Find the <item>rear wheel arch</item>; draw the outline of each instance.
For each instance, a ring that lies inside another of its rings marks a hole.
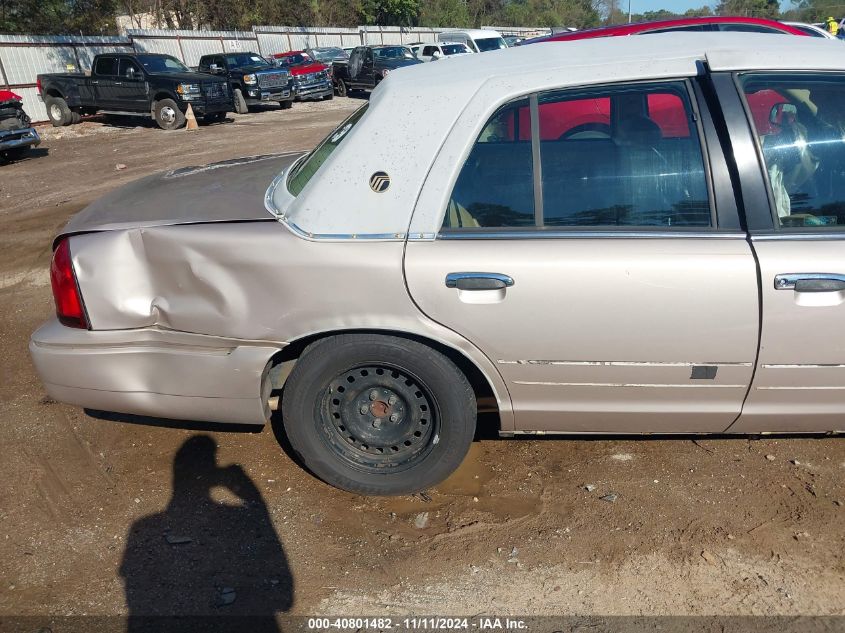
[[[316,342],[330,337],[351,334],[368,334],[407,339],[427,346],[441,353],[448,359],[462,372],[469,382],[475,394],[479,412],[492,414],[484,419],[479,418],[478,425],[481,431],[495,433],[502,429],[501,412],[498,402],[500,398],[510,399],[508,394],[497,394],[492,382],[478,364],[460,349],[432,338],[407,331],[390,329],[349,329],[327,331],[304,336],[291,342],[271,358],[268,364],[271,368],[271,377],[275,381],[274,388],[281,388],[283,381],[307,347]]]

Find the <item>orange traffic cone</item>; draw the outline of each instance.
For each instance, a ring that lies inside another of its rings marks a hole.
[[[195,116],[191,104],[189,104],[186,113],[186,130],[198,130],[199,128],[196,117]]]

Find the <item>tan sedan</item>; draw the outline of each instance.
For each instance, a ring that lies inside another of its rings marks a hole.
[[[77,215],[56,239],[52,278],[58,316],[34,333],[29,349],[50,396],[86,407],[178,419],[263,424],[279,401],[289,441],[314,473],[333,485],[365,494],[399,494],[434,486],[458,466],[474,437],[479,401],[496,409],[500,433],[692,433],[837,432],[845,429],[845,250],[845,60],[829,41],[768,35],[683,33],[535,45],[397,70],[373,93],[371,100],[307,155],[252,159],[159,174],[112,193]]]

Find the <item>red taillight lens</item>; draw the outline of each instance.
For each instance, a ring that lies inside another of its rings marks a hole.
[[[71,327],[88,329],[88,324],[82,300],[76,280],[72,263],[68,238],[60,242],[53,255],[50,272],[52,289],[58,318],[64,324]]]
[[[39,94],[42,94],[42,89],[41,82],[40,78],[37,78],[36,86]]]

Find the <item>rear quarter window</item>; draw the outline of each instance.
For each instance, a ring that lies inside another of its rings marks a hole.
[[[288,178],[287,189],[291,195],[296,196],[301,192],[321,166],[342,142],[366,112],[368,106],[366,104],[356,111],[325,138],[292,172]]]

